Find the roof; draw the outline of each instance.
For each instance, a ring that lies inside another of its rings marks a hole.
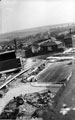
[[[62,43],[63,42],[57,41],[54,42],[58,45]]]
[[[12,51],[5,51],[0,53],[0,55],[3,54],[13,53],[11,52],[15,53],[15,50],[10,50]]]
[[[56,41],[56,38],[55,37],[51,37],[52,42],[53,41]]]
[[[37,45],[43,46],[47,46],[58,45],[62,43],[63,42],[57,41],[48,40],[43,42],[42,42]]]

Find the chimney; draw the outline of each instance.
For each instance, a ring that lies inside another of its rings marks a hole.
[[[70,34],[71,36],[72,31],[70,27],[69,31],[70,29]]]

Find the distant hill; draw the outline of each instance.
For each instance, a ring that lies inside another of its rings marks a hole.
[[[14,39],[15,38],[22,39],[20,38],[25,38],[25,37],[30,35],[34,35],[38,33],[42,32],[42,33],[47,31],[51,32],[52,31],[57,31],[57,30],[61,32],[62,32],[64,28],[65,30],[71,28],[75,27],[75,24],[73,23],[68,24],[70,23],[64,23],[66,24],[61,24],[49,26],[45,26],[41,27],[33,28],[22,30],[14,31],[9,33],[1,34],[0,35],[0,42],[6,41],[10,41]]]

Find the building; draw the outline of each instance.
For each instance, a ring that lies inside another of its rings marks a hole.
[[[16,70],[20,68],[21,68],[21,66],[20,59],[18,58],[16,58],[15,52],[13,49],[12,51],[8,51],[0,53],[0,74],[5,73],[11,72]]]
[[[34,44],[34,43],[29,47],[25,50],[25,55],[26,57],[30,57],[44,54],[56,52],[62,52],[63,50],[63,46],[62,42],[56,40],[48,39],[48,40],[40,42],[38,42]]]
[[[69,48],[72,47],[72,36],[68,35],[69,36],[65,36],[63,40],[65,47]]]
[[[48,40],[44,42],[39,43],[39,45],[43,50],[45,53],[50,52],[58,52],[59,50],[59,52],[62,51],[63,51],[63,46],[62,42],[56,40],[54,41],[51,39]]]
[[[63,44],[63,46],[69,48],[73,46],[72,42],[74,42],[73,39],[74,41],[74,36],[72,34],[72,30],[70,28],[69,31],[65,32],[60,35],[57,36],[57,39],[61,41]]]

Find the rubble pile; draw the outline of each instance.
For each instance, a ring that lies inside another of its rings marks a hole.
[[[3,111],[0,116],[0,119],[12,119],[10,120],[15,119],[15,120],[17,119],[19,120],[21,116],[22,119],[22,117],[27,118],[37,117],[36,116],[35,114],[34,114],[36,110],[41,110],[39,109],[43,110],[47,108],[48,107],[52,109],[53,102],[51,98],[51,93],[48,89],[48,91],[40,93],[27,94],[23,95],[25,96],[21,95],[17,97],[14,97],[5,107]]]

